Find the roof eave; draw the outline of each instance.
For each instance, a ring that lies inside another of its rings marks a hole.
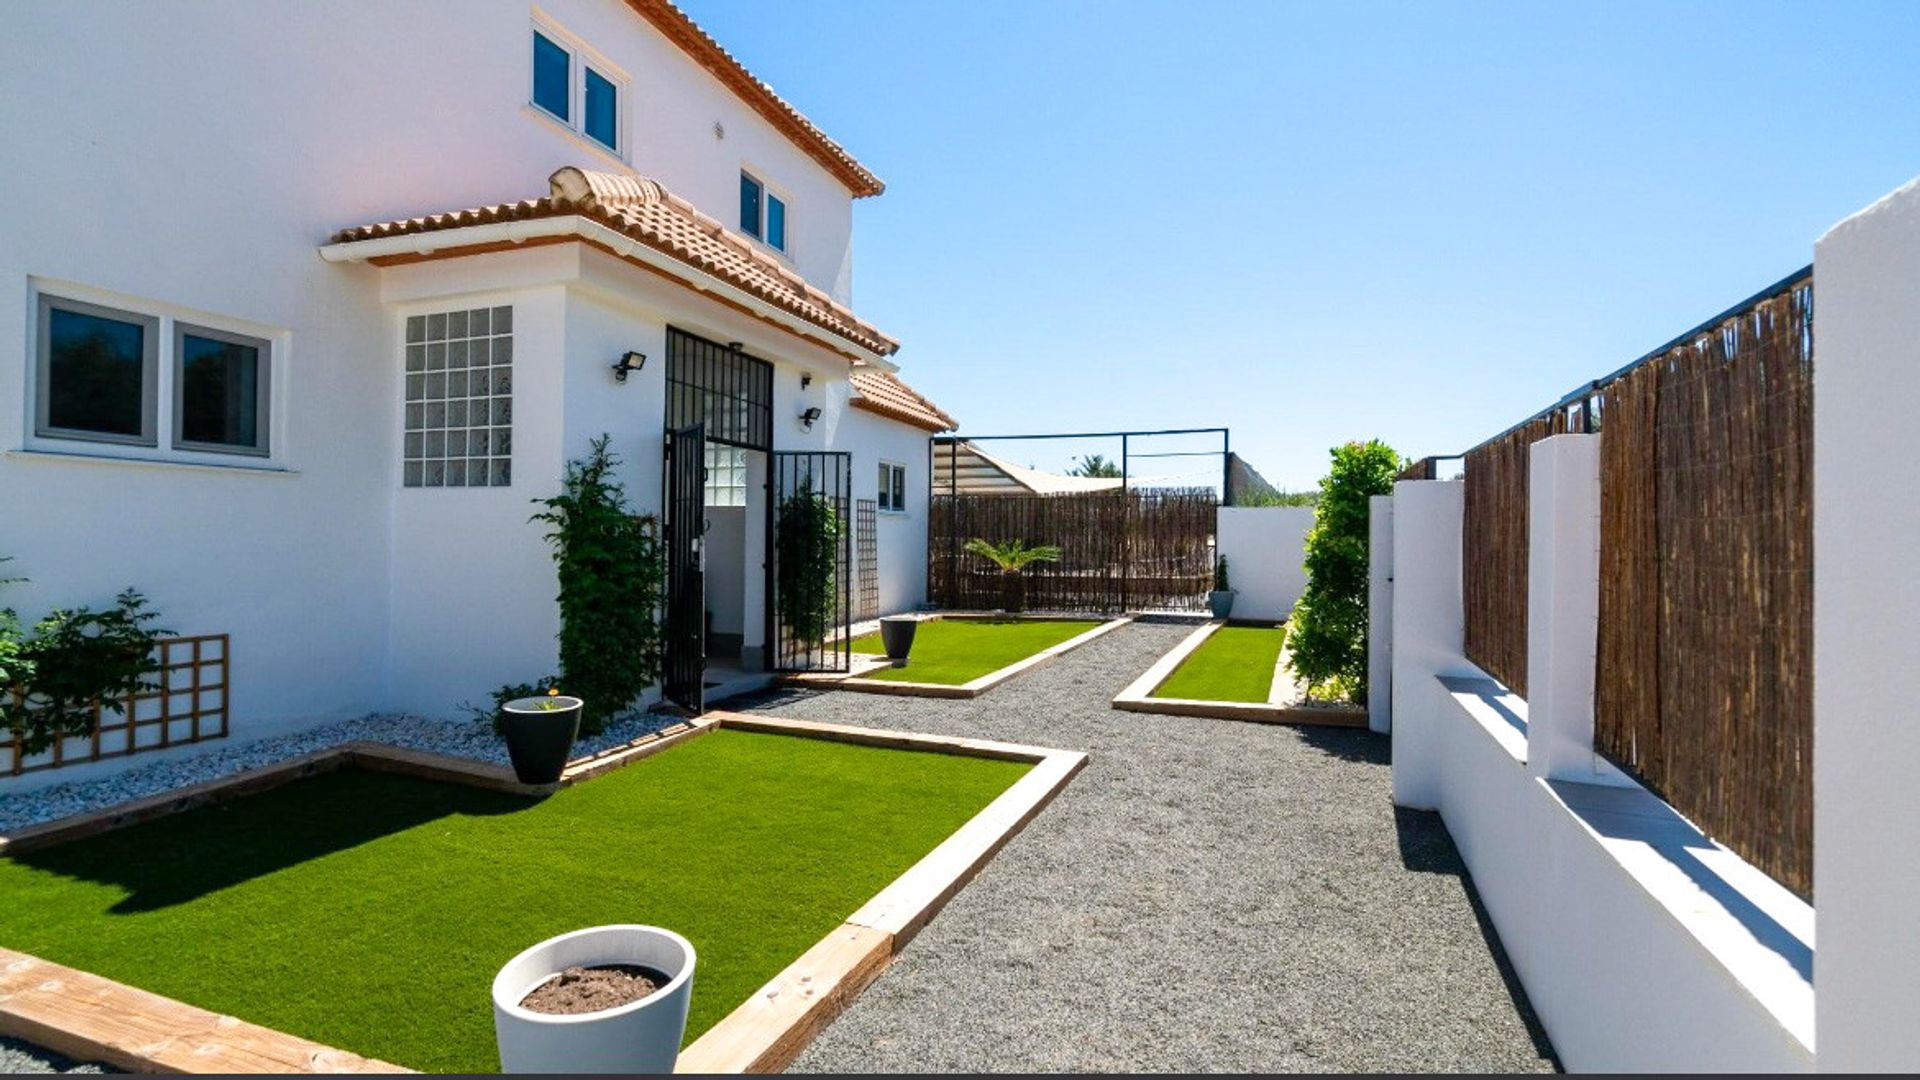
[[[401,232],[372,238],[329,242],[319,247],[321,258],[334,263],[374,262],[382,259],[455,257],[476,249],[499,250],[499,244],[520,245],[530,241],[574,239],[596,244],[619,257],[647,266],[699,292],[709,293],[847,357],[852,363],[894,373],[900,368],[889,358],[898,345],[883,353],[654,248],[600,222],[578,214],[561,214],[510,221]]]

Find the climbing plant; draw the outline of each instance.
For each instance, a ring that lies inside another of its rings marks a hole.
[[[129,588],[118,595],[113,606],[99,611],[86,607],[53,609],[24,634],[17,614],[12,608],[0,609],[0,724],[28,755],[43,751],[63,737],[90,735],[97,721],[96,704],[101,711],[124,715],[128,696],[153,687],[153,655],[158,641],[172,632],[150,626],[157,617],[142,594]],[[0,585],[19,580],[0,578]]]
[[[780,504],[775,539],[779,620],[793,638],[815,645],[824,640],[837,610],[836,573],[844,526],[841,516],[832,502],[805,481]]]
[[[1314,523],[1306,539],[1307,585],[1292,614],[1288,634],[1292,651],[1291,668],[1318,698],[1342,698],[1364,705],[1367,696],[1369,520],[1371,495],[1391,494],[1393,479],[1403,464],[1397,453],[1380,440],[1348,443],[1332,450],[1332,470],[1321,481]]]
[[[546,537],[553,550],[560,586],[558,598],[561,618],[558,686],[582,700],[581,735],[598,734],[609,720],[627,712],[636,698],[660,677],[663,636],[659,618],[666,561],[655,517],[634,515],[614,474],[620,459],[609,450],[610,435],[592,440],[587,457],[568,462],[560,495],[533,501],[544,508],[530,519],[550,526]]]

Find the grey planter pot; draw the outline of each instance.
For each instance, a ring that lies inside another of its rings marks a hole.
[[[516,777],[522,784],[536,785],[557,783],[566,765],[578,733],[582,702],[578,697],[525,697],[506,703],[501,710],[501,726]],[[560,708],[542,708],[549,703],[559,704]]]
[[[1213,617],[1217,619],[1227,619],[1230,615],[1236,594],[1234,590],[1215,590],[1208,593],[1208,606]]]
[[[904,667],[908,665],[910,651],[915,637],[919,620],[905,617],[889,617],[880,620],[880,631],[887,656],[894,667]]]

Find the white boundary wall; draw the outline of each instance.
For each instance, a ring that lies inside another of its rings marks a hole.
[[[1401,482],[1394,497],[1393,706],[1395,802],[1442,813],[1517,974],[1564,1065],[1575,1071],[1806,1071],[1812,1067],[1812,909],[1699,831],[1592,752],[1592,694],[1598,571],[1598,436],[1564,435],[1534,445],[1531,464],[1529,671],[1534,701],[1522,702],[1464,658],[1461,595],[1461,538],[1464,484],[1446,481]]]
[[[1305,588],[1304,542],[1315,518],[1311,507],[1221,507],[1218,512],[1218,553],[1229,561],[1230,585],[1237,594],[1232,614],[1234,618],[1286,620]]]
[[[1555,436],[1531,448],[1528,680],[1535,699],[1519,701],[1464,658],[1460,580],[1462,484],[1401,482],[1393,495],[1392,602],[1375,629],[1391,634],[1395,803],[1441,812],[1515,968],[1566,1067],[1579,1071],[1920,1071],[1920,935],[1913,930],[1920,899],[1920,732],[1900,706],[1920,697],[1920,577],[1906,570],[1920,522],[1920,502],[1906,494],[1912,406],[1920,392],[1920,180],[1836,226],[1816,246],[1814,564],[1815,872],[1819,909],[1806,905],[1592,752],[1597,576],[1597,436]]]
[[[1920,697],[1920,578],[1912,568],[1920,511],[1907,473],[1912,454],[1913,404],[1920,399],[1920,180],[1836,226],[1816,245],[1814,516],[1815,876],[1820,912],[1818,1007],[1822,1071],[1920,1071],[1920,783],[1920,727],[1914,723],[1913,705]]]

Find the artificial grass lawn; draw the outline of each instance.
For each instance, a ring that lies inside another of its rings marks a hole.
[[[1264,627],[1227,625],[1214,632],[1152,693],[1151,697],[1211,701],[1262,703],[1268,702],[1275,666],[1285,638],[1285,626]]]
[[[691,1042],[1019,778],[1028,764],[722,730],[541,800],[350,768],[249,797],[0,861],[0,944],[220,1012],[397,1064],[429,1071],[497,1070],[489,985],[498,968],[521,949],[560,932],[611,922],[651,923],[675,929],[693,941],[698,955],[687,1036]]]
[[[869,679],[959,685],[1003,668],[1102,625],[1095,620],[938,619],[920,622],[906,668],[883,668],[862,676]],[[856,637],[851,646],[855,652],[885,655],[885,650],[879,632]]]

